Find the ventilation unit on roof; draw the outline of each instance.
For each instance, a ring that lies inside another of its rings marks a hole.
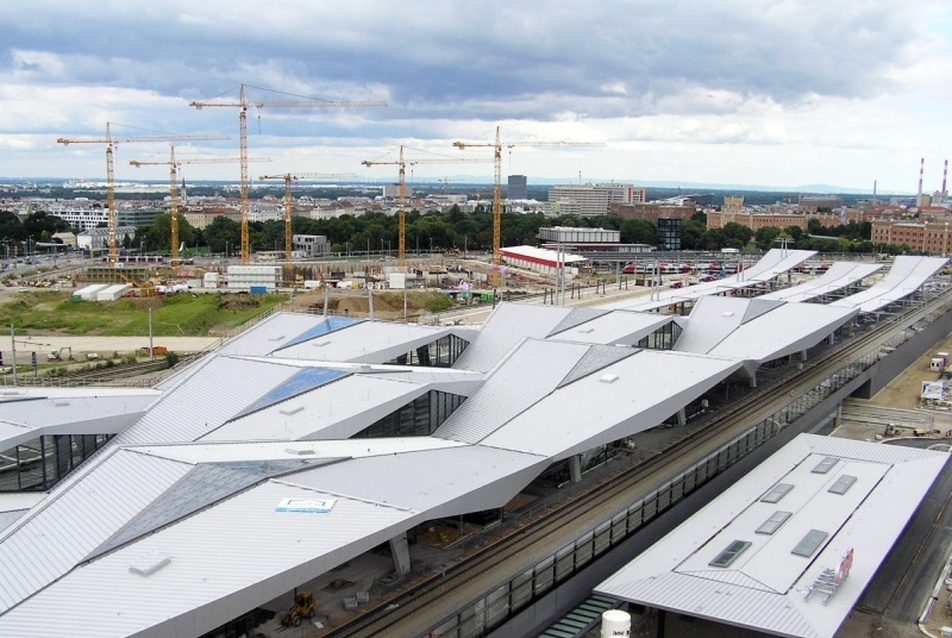
[[[279,335],[277,336],[271,337],[267,340],[274,342],[280,341],[285,339],[285,335]]]
[[[315,455],[315,449],[302,449],[286,448],[285,452],[292,455],[304,456],[307,455]]]
[[[171,558],[166,556],[162,557],[154,556],[156,557],[145,557],[129,566],[129,572],[145,577],[148,577],[171,563]]]
[[[305,409],[303,405],[299,405],[299,406],[283,408],[279,410],[279,414],[290,416],[298,413]]]
[[[585,327],[587,328],[581,328],[580,327],[579,332],[583,334],[589,334],[593,332],[595,328],[589,327]]]
[[[599,381],[610,384],[613,383],[619,379],[619,376],[616,374],[609,373],[600,377]]]
[[[330,340],[323,340],[319,341],[315,341],[311,344],[316,347],[323,347],[328,345],[331,343]]]

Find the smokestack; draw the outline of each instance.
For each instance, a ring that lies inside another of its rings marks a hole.
[[[924,162],[924,158],[921,158],[920,165],[920,169],[918,189],[916,201],[916,206],[921,208],[923,199],[922,197],[923,193],[923,184]]]
[[[874,183],[872,199],[873,208],[875,209],[877,204],[877,180],[874,180]]]

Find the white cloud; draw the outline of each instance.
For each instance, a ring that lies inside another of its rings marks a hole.
[[[408,140],[433,149],[459,138],[490,138],[497,124],[549,139],[608,140],[612,145],[602,152],[516,152],[512,160],[522,172],[549,176],[586,174],[620,178],[687,179],[763,182],[769,178],[862,185],[876,178],[904,185],[909,156],[942,156],[951,129],[946,113],[952,87],[944,77],[952,61],[950,9],[943,0],[839,0],[723,0],[718,2],[613,0],[583,6],[534,0],[469,3],[425,0],[404,7],[385,0],[360,0],[346,4],[304,0],[265,9],[251,0],[141,0],[8,0],[0,5],[5,44],[0,46],[0,132],[6,136],[101,134],[106,119],[155,130],[236,133],[237,115],[232,109],[194,111],[186,103],[236,93],[241,83],[324,99],[389,101],[388,109],[267,109],[251,113],[252,145],[274,135],[276,150],[297,148],[295,159],[325,163],[356,160],[348,149],[378,150]],[[22,174],[41,150],[36,147],[0,157],[0,174]],[[352,170],[354,166],[338,166],[322,172]],[[312,152],[314,140],[327,158]],[[41,168],[69,164],[41,162]]]

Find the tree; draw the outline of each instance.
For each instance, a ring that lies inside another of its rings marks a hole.
[[[781,235],[781,231],[778,227],[766,226],[757,230],[755,234],[755,241],[757,245],[762,251],[766,251],[773,247],[774,247],[774,241]]]
[[[621,224],[621,241],[624,243],[633,243],[654,245],[657,241],[657,227],[649,221],[642,219],[624,219]]]
[[[240,250],[241,228],[239,223],[224,216],[217,216],[204,230],[204,237],[211,251],[217,253],[222,253],[226,252],[226,246],[229,253],[234,254]]]
[[[748,227],[735,222],[729,222],[722,227],[725,238],[731,243],[731,247],[741,248],[749,242],[754,232]]]

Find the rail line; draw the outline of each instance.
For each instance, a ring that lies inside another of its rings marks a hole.
[[[338,638],[402,637],[418,635],[444,621],[447,610],[459,610],[499,586],[500,582],[529,568],[539,556],[536,546],[560,547],[606,520],[663,484],[694,466],[757,422],[787,405],[795,398],[814,389],[831,374],[884,342],[890,334],[901,330],[945,302],[942,296],[910,312],[899,321],[877,323],[871,330],[823,353],[790,374],[771,382],[733,404],[729,412],[716,413],[695,421],[689,433],[596,484],[590,486],[530,521],[485,540],[456,565],[439,573],[430,573],[372,607],[344,625],[316,635]],[[677,454],[668,454],[677,447]]]

